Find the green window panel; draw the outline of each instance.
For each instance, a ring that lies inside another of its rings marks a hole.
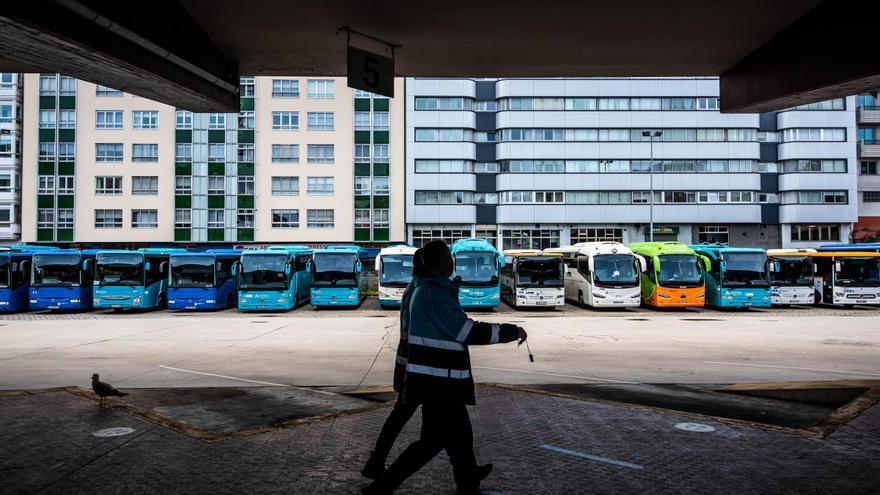
[[[389,111],[389,99],[377,99],[373,101],[373,111]]]
[[[213,176],[221,176],[225,175],[225,163],[208,163],[208,175]]]
[[[240,111],[253,111],[255,107],[254,100],[253,98],[240,98]]]
[[[58,204],[58,208],[74,208],[74,195],[59,195],[57,198]]]
[[[73,242],[73,229],[64,229],[58,229],[56,233],[56,240],[59,242]]]
[[[175,242],[189,242],[191,239],[191,229],[185,228],[175,228],[174,237]]]
[[[54,208],[54,196],[50,195],[38,195],[38,208]]]
[[[54,96],[39,96],[39,109],[55,109],[56,105]]]
[[[63,142],[68,143],[76,141],[76,129],[60,129],[58,132],[58,138],[59,142]]]
[[[192,175],[192,165],[189,163],[175,163],[175,174],[178,175],[187,176]]]
[[[38,134],[40,142],[47,142],[45,143],[53,142],[54,144],[55,138],[55,129],[40,129]]]
[[[254,143],[254,130],[248,129],[243,130],[238,130],[238,143]]]
[[[355,111],[370,111],[370,99],[364,98],[356,98],[354,101],[354,107]]]
[[[370,131],[355,131],[354,136],[354,140],[356,144],[370,144]]]
[[[191,208],[192,199],[191,196],[183,195],[176,195],[175,198],[175,208],[180,208],[182,209],[187,208]]]
[[[370,176],[370,167],[369,163],[355,163],[355,176]]]
[[[389,241],[389,228],[373,228],[373,241]]]
[[[54,240],[54,235],[53,229],[39,228],[41,229],[37,229],[37,241],[42,242],[50,242]]]
[[[38,167],[38,175],[55,175],[55,166],[54,162],[39,162]]]
[[[354,241],[370,241],[370,228],[355,228],[354,237]]]
[[[62,175],[66,176],[75,175],[75,166],[74,162],[60,162],[58,165],[58,175]]]
[[[374,131],[373,140],[374,144],[389,144],[389,131]]]
[[[208,196],[208,208],[225,208],[225,196],[221,196],[217,195],[218,196]]]
[[[237,207],[246,209],[254,207],[254,196],[248,195],[237,196]]]
[[[254,163],[239,163],[237,169],[237,176],[254,176]]]
[[[254,240],[254,228],[239,228],[237,231],[237,242],[249,242]]]
[[[370,196],[355,196],[354,201],[354,208],[370,208]]]
[[[220,228],[211,228],[207,230],[207,237],[210,242],[224,241],[224,229]]]
[[[374,163],[373,166],[373,175],[376,176],[386,177],[389,176],[389,164],[385,163]]]
[[[208,143],[225,143],[225,130],[208,130]]]
[[[373,208],[389,208],[389,196],[373,196]]]
[[[76,96],[61,96],[59,100],[59,109],[76,109]]]
[[[177,129],[175,132],[175,141],[178,143],[192,143],[192,130],[188,129]]]

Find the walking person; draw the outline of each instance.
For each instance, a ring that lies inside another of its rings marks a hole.
[[[425,268],[414,274],[410,296],[400,311],[408,313],[407,358],[403,395],[405,402],[422,404],[422,424],[420,438],[406,448],[381,477],[361,491],[365,494],[389,494],[445,448],[450,458],[459,494],[478,494],[480,481],[491,472],[492,465],[477,466],[473,449],[473,433],[466,406],[475,404],[474,388],[468,346],[511,342],[515,340],[525,341],[527,334],[522,328],[511,324],[491,324],[474,321],[467,316],[458,303],[458,285],[449,279],[453,273],[453,260],[447,245],[441,241],[433,241],[422,247],[419,257]]]

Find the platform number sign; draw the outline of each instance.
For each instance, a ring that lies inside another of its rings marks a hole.
[[[349,87],[393,98],[394,88],[394,59],[348,46],[347,70],[348,82]]]

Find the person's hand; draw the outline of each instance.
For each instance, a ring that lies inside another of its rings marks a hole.
[[[526,340],[528,336],[525,330],[521,327],[517,327],[518,335],[518,345],[521,345]]]

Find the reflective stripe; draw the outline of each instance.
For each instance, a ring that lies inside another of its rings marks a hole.
[[[469,370],[459,370],[438,368],[410,363],[406,365],[406,371],[409,373],[413,373],[448,378],[463,379],[467,379],[471,377]]]
[[[460,342],[450,341],[410,335],[409,338],[409,343],[412,344],[435,348],[449,350],[463,351],[464,347]]]
[[[456,340],[460,342],[465,342],[469,335],[474,324],[474,321],[468,318],[463,325],[459,334]]]
[[[491,327],[492,334],[491,335],[490,344],[497,344],[499,341],[500,325],[498,324],[492,324]]]
[[[407,363],[407,358],[403,356],[397,355],[396,358],[396,363],[402,365],[406,365]]]

